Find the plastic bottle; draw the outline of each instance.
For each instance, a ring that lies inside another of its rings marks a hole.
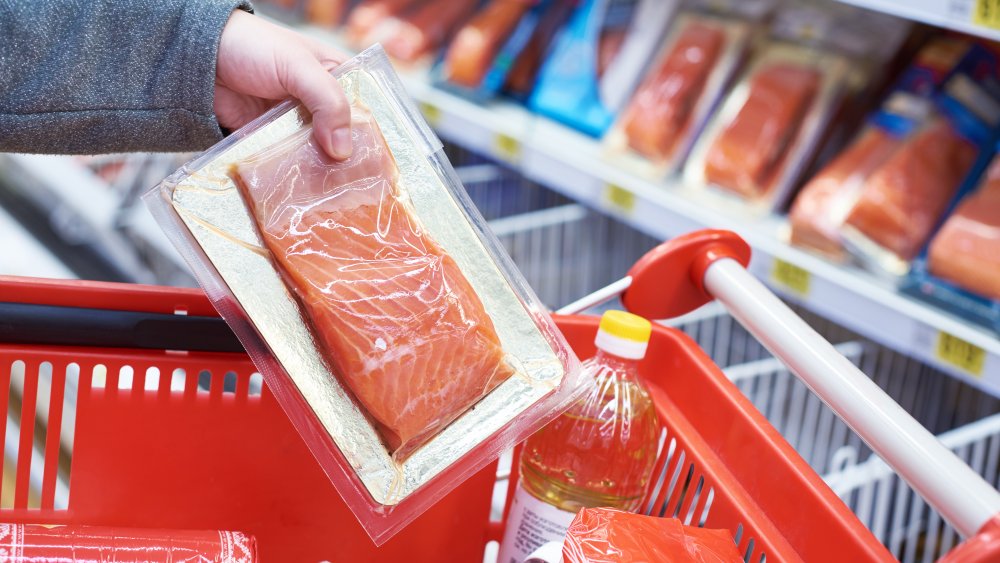
[[[621,311],[608,311],[602,318],[596,340],[597,355],[583,364],[589,389],[566,412],[526,440],[520,458],[520,476],[499,554],[498,563],[520,563],[538,547],[550,541],[560,541],[577,512],[584,507],[611,507],[632,511],[638,509],[646,490],[657,453],[659,422],[653,403],[638,379],[638,364],[645,354],[651,332],[649,320]]]

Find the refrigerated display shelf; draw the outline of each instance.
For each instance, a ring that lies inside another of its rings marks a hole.
[[[682,185],[678,178],[655,182],[626,171],[606,157],[598,140],[530,112],[516,103],[500,100],[479,104],[432,85],[425,70],[401,71],[408,90],[433,128],[444,139],[508,164],[529,179],[547,186],[576,201],[606,213],[651,236],[666,239],[700,228],[724,228],[738,232],[755,250],[750,270],[784,297],[884,345],[939,368],[1000,398],[1000,339],[996,333],[970,324],[958,317],[898,293],[891,283],[855,267],[836,265],[787,243],[787,220],[776,215],[752,218],[736,203]],[[337,33],[306,24],[299,29],[316,39],[344,47]]]
[[[944,28],[951,29],[995,40],[1000,40],[1000,3],[995,0],[838,0],[845,3]]]

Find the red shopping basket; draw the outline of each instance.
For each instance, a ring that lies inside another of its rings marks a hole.
[[[480,562],[486,542],[499,539],[503,525],[488,520],[496,465],[482,469],[381,548],[376,549],[322,472],[265,386],[258,395],[251,393],[252,364],[244,354],[19,343],[0,344],[0,404],[9,405],[12,375],[23,373],[20,412],[9,407],[2,423],[7,444],[17,442],[16,477],[10,506],[0,507],[0,520],[27,523],[66,523],[131,527],[241,530],[256,536],[263,561]],[[653,502],[671,515],[708,527],[730,529],[747,561],[881,561],[893,558],[692,340],[674,329],[656,326],[642,370],[669,435],[656,470],[672,480],[657,487]],[[0,277],[3,302],[212,317],[216,313],[201,291],[134,285]],[[593,355],[597,318],[557,315],[556,321],[580,357]],[[73,436],[67,507],[57,508],[55,495],[60,446],[70,432]],[[40,499],[30,497],[32,475],[41,475]],[[19,422],[20,436],[7,436],[11,417]],[[76,403],[65,400],[75,389]],[[50,374],[41,386],[39,373]]]

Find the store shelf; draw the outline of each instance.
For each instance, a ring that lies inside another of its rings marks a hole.
[[[747,218],[746,212],[732,202],[682,186],[677,179],[657,183],[632,174],[606,159],[597,140],[529,112],[514,102],[498,101],[480,105],[429,84],[425,73],[417,71],[403,72],[403,80],[429,122],[442,138],[509,164],[526,176],[577,201],[603,211],[654,237],[666,239],[700,228],[726,228],[740,233],[755,250],[750,270],[781,295],[886,346],[926,362],[1000,397],[1000,340],[995,333],[971,325],[961,319],[898,293],[889,283],[859,269],[835,265],[786,243],[787,224],[782,217]],[[324,41],[342,46],[335,33],[306,26],[302,31]],[[915,9],[928,1],[907,5]],[[860,3],[874,8],[877,2]]]
[[[995,40],[1000,40],[1000,5],[993,0],[839,0],[842,2],[941,27],[964,32]]]

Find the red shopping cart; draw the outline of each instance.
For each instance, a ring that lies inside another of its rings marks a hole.
[[[381,548],[375,548],[321,471],[266,387],[255,384],[252,363],[239,348],[201,291],[136,285],[0,277],[0,403],[8,408],[1,424],[7,455],[16,458],[15,480],[0,490],[0,520],[25,523],[67,523],[131,527],[241,530],[256,535],[263,561],[479,562],[488,541],[500,539],[503,525],[488,518],[497,466],[485,467]],[[666,477],[652,491],[647,506],[695,524],[731,530],[746,561],[885,561],[893,558],[687,335],[657,325],[642,369],[668,434],[656,471]],[[715,297],[793,369],[965,536],[975,536],[947,557],[953,561],[997,561],[999,496],[744,270],[750,250],[737,236],[723,231],[706,231],[672,240],[646,254],[624,279],[566,309],[574,311],[621,293],[626,308],[650,318],[666,318],[688,311]],[[592,355],[597,318],[557,314],[557,323],[580,357]],[[59,489],[60,474],[68,474],[68,490]],[[60,455],[71,441],[72,456]]]

